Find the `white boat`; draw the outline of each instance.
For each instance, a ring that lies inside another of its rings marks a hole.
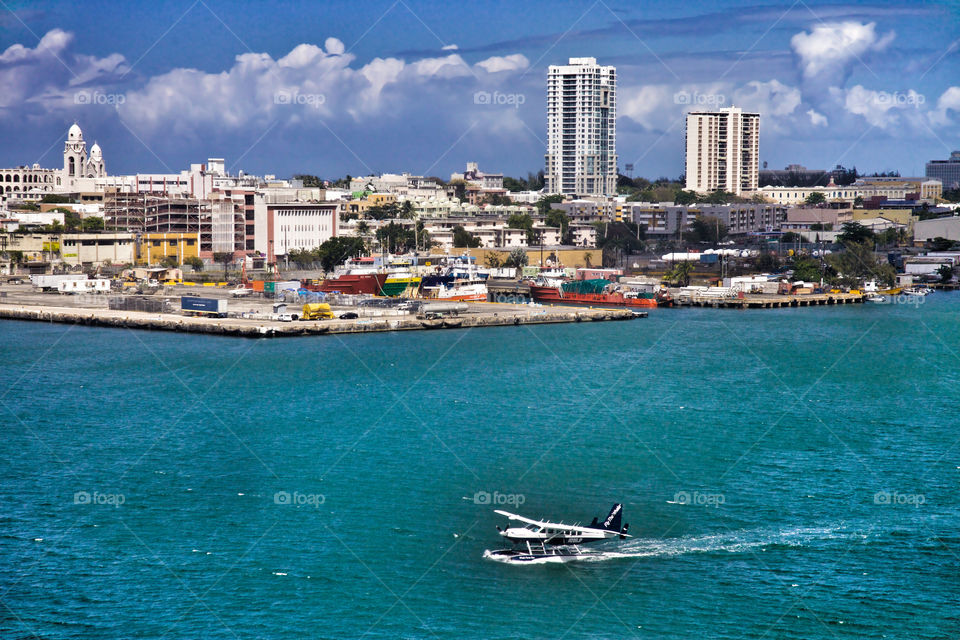
[[[902,291],[903,295],[923,297],[932,293],[932,289],[924,287],[911,287],[905,289]]]
[[[869,293],[864,298],[865,302],[876,303],[886,303],[888,302],[885,296],[874,293]]]
[[[455,281],[449,285],[444,285],[425,287],[426,297],[433,299],[449,301],[486,301],[488,292],[486,283],[481,281],[471,280],[465,280],[463,281]]]

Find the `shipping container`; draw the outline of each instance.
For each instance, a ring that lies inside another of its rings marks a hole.
[[[263,292],[265,283],[264,281],[253,281],[253,291],[256,292]]]
[[[209,315],[217,317],[225,317],[227,313],[227,307],[228,301],[224,299],[206,298],[185,296],[181,298],[181,310],[186,315]]]

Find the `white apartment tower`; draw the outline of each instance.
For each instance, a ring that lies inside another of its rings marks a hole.
[[[760,115],[756,113],[744,113],[740,108],[730,107],[712,111],[697,111],[686,114],[686,189],[700,193],[708,193],[720,189],[738,195],[755,191],[758,186],[759,162],[759,125]]]
[[[545,159],[545,188],[547,192],[577,195],[615,195],[617,175],[616,132],[616,67],[598,65],[595,58],[570,58],[568,65],[553,65],[549,66],[547,87],[548,143]]]

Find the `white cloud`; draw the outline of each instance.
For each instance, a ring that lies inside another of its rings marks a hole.
[[[707,110],[735,106],[761,114],[762,129],[768,131],[779,131],[790,127],[794,119],[793,115],[802,102],[802,96],[800,90],[773,79],[767,82],[751,81],[740,87],[728,82],[704,84],[664,85],[645,85],[637,87],[621,87],[620,92],[618,110],[619,115],[630,119],[647,129],[657,131],[682,131],[685,113],[697,110]]]
[[[72,41],[73,35],[60,29],[53,29],[44,35],[35,48],[31,49],[18,43],[10,46],[0,56],[0,63],[7,64],[35,60],[41,58],[54,56],[62,52]]]
[[[805,113],[809,118],[810,124],[815,127],[828,126],[828,120],[826,116],[822,114],[811,108]]]
[[[126,59],[117,53],[102,57],[70,53],[69,48],[73,41],[73,34],[59,29],[53,29],[45,34],[33,49],[17,43],[9,46],[0,56],[0,106],[8,109],[0,112],[0,119],[22,117],[16,111],[16,107],[31,103],[25,114],[30,117],[75,105],[75,96],[80,91],[89,92],[93,88],[110,85],[129,69]]]
[[[514,54],[506,56],[494,56],[476,63],[475,66],[483,69],[489,73],[495,73],[503,71],[516,71],[525,69],[530,65],[528,60],[523,54]]]
[[[742,107],[746,110],[759,112],[762,117],[774,118],[791,115],[801,103],[802,99],[801,92],[798,88],[788,86],[774,79],[768,82],[752,81],[734,92],[734,100],[737,105]]]
[[[926,101],[925,96],[912,89],[902,92],[890,92],[867,89],[860,85],[856,85],[848,89],[831,88],[830,95],[836,100],[841,103],[846,111],[852,114],[861,116],[872,126],[884,129],[900,128],[908,124],[919,125]]]
[[[954,86],[947,89],[937,100],[936,110],[932,111],[930,115],[931,122],[935,125],[947,125],[951,123],[948,111],[952,111],[960,115],[960,87]]]
[[[458,45],[454,44],[450,44],[448,45],[444,45],[441,49],[441,50],[448,51],[455,51],[459,49]]]
[[[840,86],[846,78],[852,64],[856,61],[863,62],[868,53],[885,49],[895,37],[895,33],[891,31],[882,36],[877,35],[875,23],[862,23],[855,21],[845,21],[819,24],[808,32],[799,32],[791,38],[791,45],[800,62],[804,78],[808,80],[820,80],[832,86]]]

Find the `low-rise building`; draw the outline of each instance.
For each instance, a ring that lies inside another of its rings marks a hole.
[[[136,263],[140,265],[157,265],[170,256],[175,258],[177,265],[182,265],[187,258],[200,258],[199,245],[199,233],[147,233],[140,236],[137,248]]]
[[[914,225],[914,242],[921,245],[927,241],[937,238],[943,238],[956,241],[960,241],[960,217],[955,215],[944,217],[917,221]]]
[[[267,257],[267,263],[275,263],[277,256],[287,256],[291,250],[310,250],[318,247],[327,240],[338,235],[339,213],[338,202],[307,202],[267,203],[262,196],[258,194],[254,203],[255,233],[254,249]]]
[[[107,264],[134,264],[136,256],[136,236],[132,233],[83,233],[61,234],[60,239],[61,256],[64,263],[74,266],[81,265],[86,268],[93,268]]]

